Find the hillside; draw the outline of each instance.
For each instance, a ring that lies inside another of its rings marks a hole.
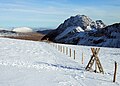
[[[18,39],[27,40],[40,41],[41,41],[41,40],[45,35],[40,33],[34,32],[29,32],[28,33],[29,29],[28,30],[26,33],[26,29],[22,28],[22,32],[20,32],[21,30],[21,28],[17,28],[19,29],[16,29],[12,31],[4,30],[0,30],[0,37],[11,38]],[[15,32],[15,30],[16,30],[16,31]],[[16,32],[17,31],[19,32]]]
[[[60,24],[58,28],[53,31],[50,32],[42,38],[42,40],[49,39],[49,40],[54,42],[63,43],[79,45],[95,46],[106,47],[113,47],[120,48],[120,23],[118,23],[111,25],[107,26],[102,20],[98,20],[94,21],[88,17],[84,15],[75,15],[77,16],[73,16],[64,21],[64,23]]]
[[[86,71],[85,68],[87,64],[90,59],[91,53],[90,47],[84,46],[80,46],[66,45],[58,44],[56,45],[63,46],[73,49],[72,50],[76,49],[76,59],[74,60],[72,55],[71,59],[69,56],[57,51],[57,49],[53,48],[51,44],[46,43],[42,42],[37,42],[24,40],[20,40],[4,38],[0,38],[0,70],[0,86],[49,86],[98,86],[120,86],[120,67],[117,71],[117,76],[116,83],[112,83],[113,78],[114,68],[114,61],[117,61],[119,67],[120,62],[120,49],[114,48],[101,48],[100,50],[99,57],[105,72],[106,73],[102,74]],[[84,53],[84,62],[82,65],[81,61],[82,53]]]

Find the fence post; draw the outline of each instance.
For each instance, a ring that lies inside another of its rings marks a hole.
[[[59,52],[59,46],[58,44],[58,49],[57,49]]]
[[[117,81],[116,80],[116,76],[117,68],[117,62],[115,60],[115,68],[114,73],[113,82]]]
[[[66,47],[66,56],[68,53],[68,47]]]
[[[71,47],[70,49],[70,58],[71,56]]]
[[[74,60],[75,58],[75,49],[74,51]]]
[[[63,47],[63,54],[64,52],[64,45]]]
[[[84,55],[82,51],[82,65],[84,61]]]
[[[57,43],[56,45],[56,50],[57,48]]]
[[[60,44],[59,46],[59,52],[60,50]]]
[[[62,45],[61,47],[61,53],[62,51]]]

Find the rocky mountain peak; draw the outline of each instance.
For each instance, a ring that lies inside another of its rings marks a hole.
[[[82,27],[80,28],[86,29],[88,25],[89,26],[91,23],[92,21],[93,20],[88,17],[84,15],[75,15],[77,16],[72,16],[66,20],[65,21],[63,24],[63,27],[78,26]]]
[[[96,27],[97,29],[101,29],[107,26],[102,22],[104,21],[101,20],[96,20]]]

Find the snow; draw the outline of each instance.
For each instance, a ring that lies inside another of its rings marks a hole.
[[[86,31],[89,31],[94,29],[89,26],[87,26]]]
[[[69,27],[56,37],[55,40],[57,40],[67,35],[68,34],[70,33],[68,32],[75,32],[73,33],[80,32],[84,32],[84,31],[81,27],[77,26],[73,26]]]
[[[21,27],[13,29],[14,32],[22,32],[27,33],[28,32],[32,32],[34,31],[30,28],[26,27]]]
[[[101,48],[100,50],[99,57],[103,67],[105,74],[101,74],[87,71],[85,71],[85,68],[87,64],[90,59],[91,53],[90,48],[93,46],[89,47],[85,46],[80,46],[60,44],[54,44],[70,48],[73,50],[76,50],[76,58],[74,61],[73,57],[73,53],[71,59],[69,56],[62,53],[57,50],[58,49],[53,48],[52,43],[51,44],[43,42],[37,42],[22,40],[11,39],[5,38],[0,38],[0,86],[120,86],[120,71],[119,67],[120,61],[120,49],[118,48]],[[118,65],[117,76],[116,83],[112,82],[114,70],[114,61],[117,61]],[[81,64],[81,60],[82,52],[84,55],[84,64]]]

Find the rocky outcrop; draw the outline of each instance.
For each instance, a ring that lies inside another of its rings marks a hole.
[[[106,26],[103,22],[102,20],[96,20],[96,28],[99,29],[105,28]]]

